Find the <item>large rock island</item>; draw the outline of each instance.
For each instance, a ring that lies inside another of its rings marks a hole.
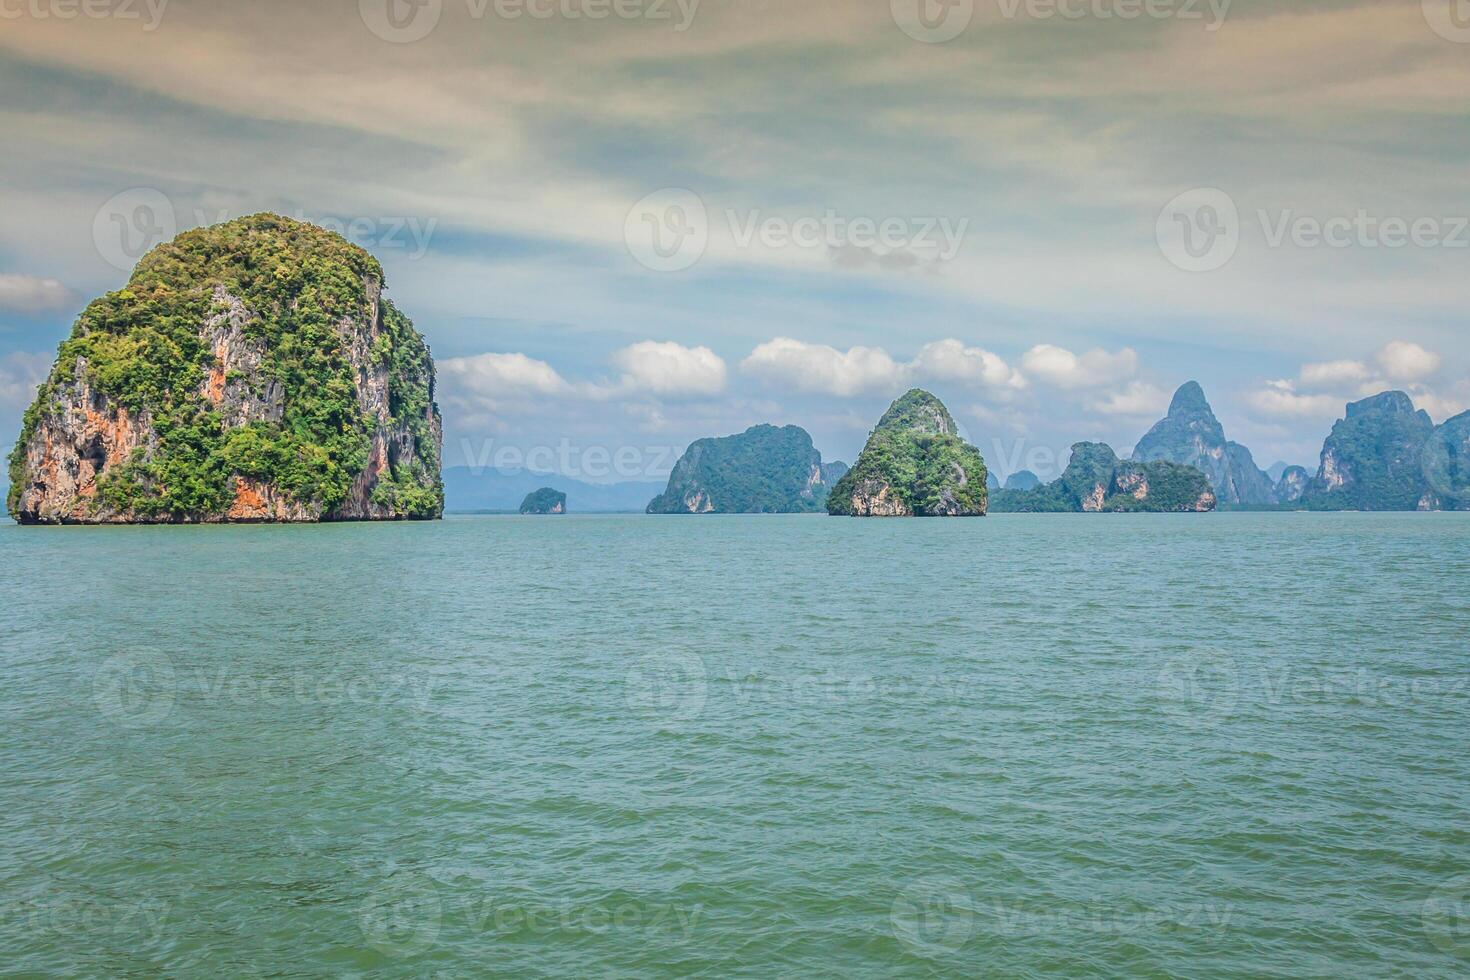
[[[995,512],[1114,512],[1185,513],[1210,511],[1216,507],[1217,499],[1208,477],[1199,469],[1162,460],[1147,462],[1121,461],[1107,444],[1082,442],[1074,445],[1067,468],[1058,480],[1026,490],[1003,490],[993,496],[992,507]]]
[[[666,491],[647,505],[648,514],[797,513],[821,511],[832,483],[847,470],[843,463],[824,464],[807,431],[796,426],[757,425],[738,435],[698,440],[691,444],[672,470]]]
[[[925,390],[913,389],[893,403],[873,430],[855,465],[834,487],[826,503],[829,514],[843,516],[985,516],[988,504],[988,472],[979,451],[958,436],[955,422],[940,400]]]
[[[1446,502],[1432,489],[1425,467],[1425,452],[1437,430],[1428,413],[1416,409],[1410,396],[1402,391],[1387,391],[1346,405],[1345,417],[1336,422],[1324,443],[1316,476],[1307,484],[1299,504],[1318,510],[1442,510]]]
[[[1220,503],[1258,505],[1276,503],[1276,490],[1270,477],[1258,468],[1248,448],[1228,439],[1197,381],[1188,381],[1174,395],[1166,417],[1155,424],[1134,449],[1132,459],[1141,462],[1164,461],[1194,467],[1206,475]]]
[[[368,252],[318,227],[267,213],[185,233],[145,255],[124,288],[94,301],[80,315],[29,411],[11,457],[8,509],[19,523],[194,523],[438,518],[444,506],[440,470],[442,426],[434,398],[434,368],[427,345],[404,314],[383,297],[384,270]]]

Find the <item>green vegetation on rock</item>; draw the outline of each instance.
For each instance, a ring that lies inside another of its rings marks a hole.
[[[988,506],[987,470],[979,451],[957,435],[957,428],[948,410],[933,394],[915,388],[894,402],[876,425],[856,463],[835,486],[827,502],[828,513],[840,516],[983,516]]]
[[[1436,428],[1421,454],[1424,475],[1431,492],[1444,509],[1470,510],[1470,410],[1451,418]]]
[[[567,513],[567,498],[566,494],[549,487],[543,487],[528,494],[521,503],[519,510],[520,515],[558,515]]]
[[[1436,430],[1431,419],[1423,410],[1416,411],[1411,398],[1403,391],[1388,391],[1347,405],[1345,418],[1338,420],[1324,443],[1319,471],[1307,486],[1298,504],[1312,510],[1416,510],[1442,506],[1432,491],[1425,470],[1425,449]]]
[[[433,367],[428,348],[407,317],[380,296],[383,269],[369,253],[331,232],[275,215],[262,214],[184,233],[143,257],[124,288],[93,301],[80,315],[25,420],[11,458],[8,509],[17,515],[26,488],[43,486],[27,467],[49,451],[42,442],[55,435],[82,440],[82,432],[65,432],[67,413],[95,408],[112,425],[135,426],[123,460],[108,460],[76,500],[53,502],[68,520],[104,512],[117,520],[209,520],[225,515],[235,500],[237,478],[247,478],[313,518],[340,516],[436,517],[443,509],[437,410],[433,404]],[[376,446],[388,455],[366,501],[353,501],[353,508],[385,511],[373,515],[340,512],[371,461]],[[385,412],[363,400],[386,374]],[[221,343],[247,367],[229,371],[219,362]],[[364,345],[355,364],[353,345]]]
[[[1162,460],[1147,462],[1121,461],[1106,444],[1084,442],[1074,444],[1068,466],[1058,480],[1026,490],[1003,490],[991,495],[993,512],[1060,513],[1095,512],[1198,512],[1214,509],[1216,501],[1209,479],[1199,469]]]
[[[726,437],[701,439],[691,444],[672,470],[666,491],[651,501],[646,510],[651,514],[712,513],[800,513],[821,511],[829,488],[826,478],[842,463],[824,465],[807,432],[796,426],[777,427],[769,424],[755,426],[740,434]]]

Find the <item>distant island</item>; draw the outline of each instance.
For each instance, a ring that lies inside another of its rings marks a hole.
[[[1140,462],[1164,461],[1194,467],[1206,475],[1219,502],[1225,504],[1267,504],[1276,502],[1275,489],[1269,476],[1257,467],[1249,449],[1226,439],[1223,427],[1214,414],[1201,386],[1196,381],[1189,381],[1180,387],[1173,397],[1166,417],[1154,425],[1138,442],[1130,458]]]
[[[8,511],[20,523],[195,523],[434,519],[444,510],[440,470],[442,427],[434,396],[434,366],[428,348],[408,318],[383,296],[383,268],[366,251],[316,226],[266,213],[187,232],[149,252],[138,264],[125,288],[93,301],[80,315],[29,411],[9,461]]]
[[[445,468],[443,472],[447,513],[517,513],[523,498],[541,488],[550,488],[566,494],[579,514],[604,513],[644,513],[650,499],[663,491],[666,481],[628,480],[614,482],[594,483],[553,473],[516,468],[499,468],[492,466],[457,466]]]
[[[879,421],[851,470],[837,483],[827,501],[827,513],[838,516],[883,517],[934,516],[985,516],[988,504],[988,472],[978,449],[960,439],[952,416],[938,398],[923,389],[912,389],[893,403]]]
[[[1110,446],[1084,442],[1073,445],[1068,467],[1057,481],[1027,489],[1000,490],[992,495],[992,511],[997,512],[1060,512],[1199,513],[1216,509],[1217,498],[1206,475],[1197,468],[1160,460],[1145,462],[1120,460]]]
[[[699,440],[691,444],[673,468],[666,490],[647,505],[648,514],[816,513],[825,507],[832,484],[848,470],[842,462],[824,464],[807,431],[796,426],[757,425],[737,435]]]
[[[543,487],[527,495],[520,505],[519,511],[520,515],[563,515],[567,513],[567,494],[548,487]]]

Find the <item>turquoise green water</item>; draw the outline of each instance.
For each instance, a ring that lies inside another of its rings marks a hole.
[[[1470,520],[1464,515],[1219,515],[1200,517],[999,516],[982,521],[853,521],[819,518],[456,518],[437,525],[127,529],[0,529],[4,559],[0,706],[0,959],[8,972],[127,976],[487,975],[797,976],[842,975],[1456,976],[1470,971]]]

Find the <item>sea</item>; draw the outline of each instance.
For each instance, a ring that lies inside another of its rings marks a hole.
[[[859,520],[806,516],[482,516],[422,524],[0,529],[0,973],[23,976],[1168,977],[1466,977],[1470,957],[1470,514],[1218,514],[1200,515],[1002,515],[970,520]]]

